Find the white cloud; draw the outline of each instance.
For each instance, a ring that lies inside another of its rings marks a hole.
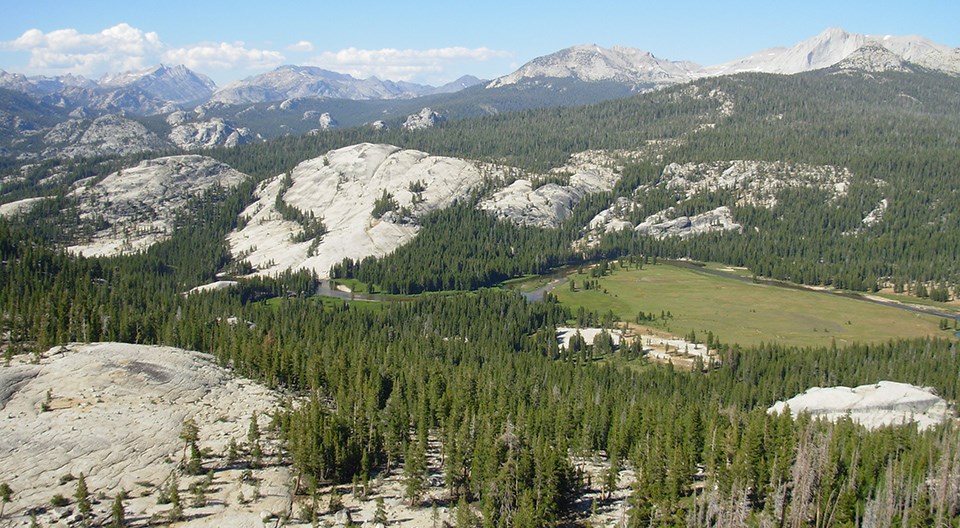
[[[287,50],[295,52],[310,52],[314,51],[314,45],[310,42],[305,40],[301,40],[295,44],[287,47]]]
[[[213,69],[225,70],[234,69],[268,69],[281,65],[286,58],[280,53],[275,51],[246,48],[243,42],[231,43],[212,43],[167,50],[163,55],[163,60],[169,63],[182,64],[191,69],[202,71]]]
[[[30,29],[13,41],[0,42],[0,49],[30,53],[27,68],[29,74],[62,74],[71,73],[94,77],[106,73],[114,73],[140,69],[162,62],[170,64],[183,64],[188,67],[202,72],[209,70],[259,70],[271,68],[282,64],[285,58],[280,52],[246,47],[243,42],[229,43],[201,43],[196,45],[173,48],[164,43],[156,32],[145,32],[126,23],[121,23],[97,33],[85,34],[70,28],[46,32],[36,29]]]
[[[143,31],[124,22],[95,33],[83,33],[71,28],[46,32],[32,28],[13,40],[0,43],[0,50],[28,53],[29,58],[23,73],[54,75],[73,73],[95,78],[105,73],[118,73],[131,70],[139,70],[158,63],[181,64],[203,73],[220,71],[226,79],[244,72],[261,72],[283,64],[287,60],[281,51],[252,48],[241,42],[207,42],[175,47],[165,44],[157,33]],[[451,70],[463,71],[465,63],[480,63],[511,57],[511,53],[485,48],[448,47],[429,49],[365,49],[351,48],[321,53],[305,63],[364,78],[372,76],[394,80],[449,80]],[[311,53],[315,48],[309,40],[300,40],[285,49],[294,53]]]
[[[478,48],[450,47],[420,50],[387,48],[375,50],[348,48],[333,52],[324,52],[312,59],[309,64],[364,78],[374,76],[395,80],[405,80],[426,75],[442,73],[451,66],[468,62],[482,62],[510,56],[508,52],[489,49],[484,47]]]
[[[26,51],[30,53],[28,67],[37,72],[93,74],[101,72],[108,68],[114,71],[144,68],[149,63],[145,60],[162,50],[164,46],[155,32],[144,32],[125,23],[122,23],[93,34],[83,34],[74,29],[62,29],[45,33],[37,29],[31,29],[25,32],[17,39],[3,43],[2,48],[15,51]]]

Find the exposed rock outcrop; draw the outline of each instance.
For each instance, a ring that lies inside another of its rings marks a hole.
[[[286,269],[309,268],[326,278],[332,265],[347,257],[358,259],[368,256],[381,256],[412,239],[418,231],[417,218],[427,212],[446,207],[468,195],[483,178],[483,174],[476,164],[462,159],[433,156],[416,150],[405,150],[389,145],[364,143],[331,151],[323,156],[300,163],[290,174],[289,182],[281,175],[264,182],[256,192],[257,200],[242,213],[246,220],[244,227],[231,233],[228,240],[235,255],[242,255],[262,274],[273,274]],[[299,238],[304,231],[303,226],[294,221],[284,219],[275,206],[279,196],[284,204],[323,221],[327,231],[322,237]],[[372,217],[374,205],[384,192],[389,194],[395,204],[379,218]]]
[[[853,177],[848,169],[835,166],[749,160],[735,160],[704,163],[671,163],[664,168],[661,181],[667,188],[681,191],[689,198],[705,192],[727,190],[737,193],[737,205],[756,205],[769,208],[777,204],[776,193],[785,188],[809,188],[827,191],[833,198],[845,196]]]
[[[869,212],[862,220],[862,225],[869,227],[878,224],[882,221],[889,203],[888,199],[883,198],[874,209]]]
[[[125,155],[164,149],[171,147],[168,143],[139,123],[117,114],[112,114],[96,118],[92,121],[78,120],[69,120],[59,124],[44,136],[44,142],[50,146],[43,154],[48,157],[55,156],[64,157],[108,155]]]
[[[168,236],[172,231],[176,216],[190,200],[215,185],[230,188],[235,187],[247,176],[211,158],[193,155],[167,157],[144,161],[136,166],[113,173],[97,183],[87,180],[78,181],[70,195],[80,199],[80,217],[101,224],[90,240],[69,248],[73,252],[91,256],[112,255],[139,251]]]
[[[605,190],[602,180],[591,174],[572,176],[570,185],[560,185],[552,182],[535,188],[529,179],[519,179],[508,186],[494,193],[492,197],[481,202],[480,208],[491,212],[500,218],[508,219],[520,225],[544,227],[556,227],[569,216],[575,206],[589,193]]]
[[[321,129],[326,130],[334,128],[338,128],[339,124],[336,119],[332,118],[332,116],[327,112],[323,112],[319,117],[318,121]]]
[[[634,228],[637,233],[660,238],[675,237],[684,238],[715,231],[742,231],[742,226],[734,221],[730,210],[726,205],[707,212],[692,216],[679,216],[671,219],[665,218],[664,214],[660,213],[652,215]]]
[[[555,169],[545,175],[525,174],[480,203],[479,207],[500,217],[521,225],[544,227],[556,227],[571,214],[574,207],[586,196],[593,193],[610,191],[621,176],[617,164],[619,157],[631,157],[635,153],[619,152],[616,157],[605,151],[586,151],[573,155],[566,165]],[[535,187],[536,181],[549,182]]]
[[[885,72],[889,71],[904,72],[911,72],[915,69],[900,56],[878,44],[868,44],[853,52],[833,67],[837,70],[843,72],[855,71],[866,72]]]
[[[408,116],[402,126],[403,130],[411,131],[439,126],[446,122],[446,118],[428,107],[422,109],[419,113]]]
[[[254,136],[248,128],[242,127],[237,128],[221,118],[213,118],[207,121],[179,124],[172,129],[169,135],[169,140],[181,148],[189,150],[207,148],[218,146],[233,147],[254,141]]]
[[[199,426],[198,447],[217,455],[224,454],[231,439],[243,445],[253,412],[265,417],[280,405],[280,397],[268,389],[247,380],[237,379],[204,354],[174,348],[111,343],[58,346],[44,354],[38,365],[18,362],[0,371],[0,458],[3,462],[4,479],[16,492],[4,515],[18,526],[29,524],[27,509],[48,505],[53,494],[72,496],[78,483],[70,480],[83,474],[92,497],[102,493],[112,498],[122,489],[131,492],[126,504],[127,514],[143,518],[163,514],[171,507],[157,504],[158,489],[183,460],[184,443],[179,437],[184,420],[191,419]],[[253,497],[240,481],[240,469],[231,469],[217,459],[203,461],[206,468],[217,466],[218,485],[209,491],[206,506],[189,508],[213,526],[261,526],[256,510],[286,511],[289,501],[289,468],[282,467],[253,470],[259,480],[262,497],[250,509],[234,502],[241,491]],[[111,500],[94,502],[94,526],[109,518]],[[65,512],[41,512],[40,522],[48,526]],[[193,478],[185,475],[180,479],[180,493],[185,496]],[[264,452],[273,451],[272,440],[264,439]]]
[[[786,401],[777,402],[767,410],[771,413],[781,413],[788,409],[794,415],[807,411],[814,417],[823,418],[832,421],[847,417],[869,429],[902,424],[915,424],[922,430],[943,422],[953,415],[947,403],[930,389],[892,381],[881,381],[875,384],[853,387],[815,387]]]

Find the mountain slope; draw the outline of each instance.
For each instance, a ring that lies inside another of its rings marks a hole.
[[[432,94],[438,94],[453,93],[484,83],[485,81],[472,75],[464,75],[455,80],[437,87],[429,91]]]
[[[747,72],[794,74],[834,66],[867,46],[859,55],[881,48],[904,61],[951,74],[960,74],[960,49],[951,48],[918,36],[874,36],[851,33],[839,28],[829,28],[819,34],[790,47],[771,48],[725,63],[704,67],[688,62],[662,60],[647,52],[625,47],[602,48],[595,45],[581,45],[568,48],[531,60],[512,73],[487,83],[488,88],[516,85],[534,86],[547,84],[553,79],[571,79],[587,83],[609,81],[633,86],[634,91],[661,87],[686,82],[699,77],[725,75]],[[855,67],[857,63],[850,62],[847,67]],[[875,59],[864,64],[876,64]],[[882,62],[890,63],[889,57]]]
[[[44,130],[67,118],[67,112],[60,108],[44,104],[21,92],[0,87],[0,149],[8,148],[17,144],[22,146],[24,142],[33,141]]]
[[[166,149],[170,144],[148,130],[141,123],[118,114],[108,114],[92,120],[78,119],[69,119],[58,124],[49,130],[42,138],[46,147],[42,153],[42,157],[86,157],[112,155],[124,155]]]

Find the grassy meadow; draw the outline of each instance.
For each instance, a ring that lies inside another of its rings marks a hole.
[[[658,320],[642,323],[683,336],[694,330],[700,338],[710,330],[724,343],[756,344],[770,342],[797,345],[841,346],[846,343],[865,342],[933,335],[950,336],[954,334],[938,330],[939,319],[869,302],[816,292],[765,285],[709,275],[689,269],[664,264],[647,265],[640,269],[624,269],[616,265],[611,266],[612,272],[604,277],[591,279],[589,273],[568,275],[576,286],[573,292],[567,283],[552,291],[560,301],[574,309],[580,307],[601,312],[611,311],[622,320],[635,322],[639,312],[654,314]],[[598,289],[584,289],[584,280],[597,280]],[[673,316],[660,320],[660,313],[668,313]]]

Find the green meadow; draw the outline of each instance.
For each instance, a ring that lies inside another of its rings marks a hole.
[[[560,301],[574,309],[581,307],[603,313],[609,310],[623,321],[637,322],[638,313],[653,314],[656,319],[640,323],[683,336],[695,331],[700,338],[710,330],[724,343],[754,344],[776,342],[793,345],[838,346],[854,342],[872,342],[931,335],[951,336],[952,332],[938,330],[938,318],[850,298],[818,292],[767,285],[710,275],[690,269],[664,264],[647,265],[640,269],[611,266],[612,273],[600,278],[591,278],[589,272],[568,275],[575,285],[573,292],[567,283],[552,291]],[[585,280],[597,281],[597,288],[584,289]],[[659,318],[662,313],[670,317]]]

